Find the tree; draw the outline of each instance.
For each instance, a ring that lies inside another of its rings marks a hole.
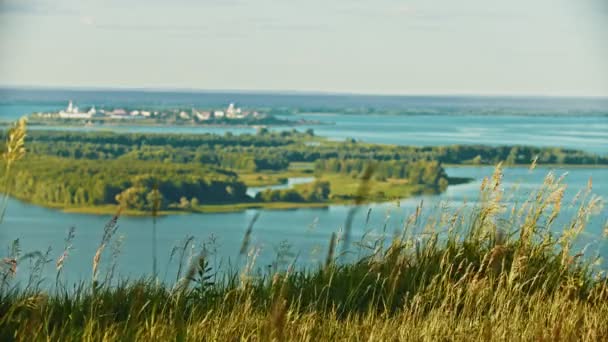
[[[475,165],[481,165],[482,163],[482,159],[481,155],[477,155],[476,157],[471,160],[471,163]]]
[[[327,200],[331,191],[330,190],[330,183],[327,181],[318,181],[318,180],[313,183],[313,190],[312,192],[314,193],[317,200]]]
[[[193,208],[195,208],[199,206],[199,202],[198,198],[194,197],[192,197],[190,201],[190,206]]]
[[[178,205],[180,209],[187,209],[191,207],[191,204],[186,197],[182,196]]]

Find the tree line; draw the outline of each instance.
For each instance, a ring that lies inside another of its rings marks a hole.
[[[446,189],[449,183],[447,175],[440,162],[436,161],[420,161],[413,162],[391,161],[381,161],[372,163],[373,173],[373,177],[378,180],[386,180],[387,178],[402,179],[407,180],[409,184],[415,184],[424,185],[442,191]],[[360,177],[370,165],[368,161],[361,159],[343,159],[332,158],[317,160],[315,164],[315,172],[320,174],[325,173],[338,173],[347,174],[353,177]]]
[[[47,206],[87,206],[122,203],[126,208],[141,210],[152,210],[155,193],[160,197],[160,209],[179,204],[183,197],[200,204],[241,202],[249,199],[246,194],[246,185],[232,172],[193,165],[164,163],[144,161],[135,161],[125,164],[118,160],[99,162],[83,159],[73,159],[45,156],[28,156],[14,166],[9,175],[2,173],[2,181],[7,182],[10,195],[18,199]]]
[[[341,142],[317,141],[311,140],[313,132],[302,133],[295,131],[273,132],[262,130],[258,134],[226,135],[208,134],[195,135],[175,134],[141,134],[135,133],[121,134],[105,132],[56,132],[34,131],[28,138],[28,147],[32,153],[80,159],[103,160],[123,158],[122,159],[180,163],[196,163],[234,170],[253,171],[271,170],[276,171],[287,169],[291,162],[314,162],[328,159],[409,162],[422,161],[437,161],[446,164],[493,165],[501,161],[508,165],[530,164],[535,158],[539,164],[586,164],[595,165],[599,164],[608,165],[608,157],[571,149],[523,146],[498,146],[466,145],[434,146],[425,147],[370,144],[353,141]]]

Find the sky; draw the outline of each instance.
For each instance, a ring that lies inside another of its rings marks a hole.
[[[576,96],[608,96],[608,0],[237,0],[0,0],[0,86],[27,86],[89,88],[131,88],[324,92],[382,94],[498,94]]]

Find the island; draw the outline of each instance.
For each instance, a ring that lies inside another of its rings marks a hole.
[[[439,194],[451,185],[471,181],[452,177],[445,172],[444,165],[494,165],[501,161],[508,165],[529,165],[533,159],[542,164],[567,165],[608,165],[608,158],[576,150],[519,146],[489,146],[461,145],[426,147],[371,144],[353,140],[333,141],[317,136],[310,130],[302,132],[295,130],[281,132],[259,131],[255,134],[159,134],[51,131],[35,130],[28,132],[25,157],[1,173],[0,180],[6,186],[2,191],[22,201],[67,211],[105,214],[115,211],[119,205],[127,215],[160,215],[183,212],[212,212],[235,211],[251,208],[289,209],[307,207],[326,207],[332,204],[355,204],[393,201],[420,194]],[[294,180],[306,180],[290,186],[275,186]]]

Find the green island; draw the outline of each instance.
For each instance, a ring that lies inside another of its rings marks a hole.
[[[518,146],[458,146],[419,147],[372,144],[352,140],[337,142],[315,136],[313,130],[272,132],[262,127],[256,134],[148,134],[97,132],[31,131],[27,137],[28,154],[10,170],[10,177],[2,176],[10,195],[17,199],[43,206],[72,212],[106,214],[115,212],[118,204],[126,215],[165,215],[170,213],[239,211],[252,208],[287,209],[355,203],[392,201],[420,194],[440,194],[450,185],[470,181],[462,178],[451,178],[442,165],[494,165],[502,160],[507,165],[529,165],[532,159],[541,164],[566,165],[608,165],[608,158],[575,150]],[[253,188],[284,184],[291,178],[302,178],[310,181],[279,189],[270,188],[249,192]]]

